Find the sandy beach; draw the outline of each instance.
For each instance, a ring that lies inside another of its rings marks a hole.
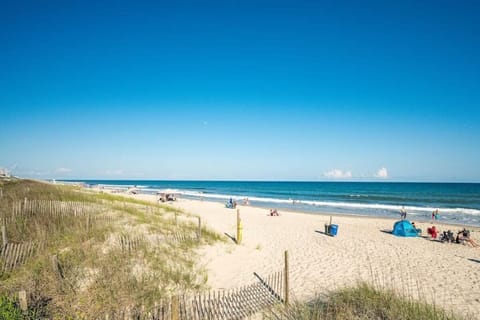
[[[394,220],[378,218],[333,215],[333,223],[339,225],[338,234],[335,238],[323,234],[325,223],[329,221],[329,215],[307,214],[296,212],[281,212],[279,217],[269,217],[267,209],[247,206],[238,206],[243,224],[243,242],[238,246],[226,235],[236,236],[236,210],[225,208],[222,203],[181,199],[169,204],[201,217],[206,226],[225,236],[226,242],[207,247],[201,248],[202,263],[208,271],[208,284],[214,289],[235,288],[255,281],[254,272],[265,276],[282,268],[284,251],[288,250],[290,258],[290,274],[292,294],[295,299],[305,300],[326,292],[364,280],[377,285],[395,289],[399,292],[426,301],[471,318],[480,312],[480,248],[458,244],[442,243],[425,237],[411,238],[396,237],[388,233],[393,228]],[[461,227],[436,224],[437,228],[457,232]],[[473,239],[480,240],[479,228],[470,228]],[[135,194],[135,198],[155,201],[155,196]],[[417,223],[425,235],[430,223]]]

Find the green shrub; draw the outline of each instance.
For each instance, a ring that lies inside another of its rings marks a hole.
[[[15,320],[19,319],[19,320],[23,319],[22,313],[16,301],[13,299],[5,295],[1,295],[0,298],[0,319],[5,320]]]

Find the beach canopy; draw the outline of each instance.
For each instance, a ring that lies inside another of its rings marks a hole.
[[[408,237],[414,237],[418,236],[417,230],[415,228],[408,220],[402,220],[395,222],[392,233],[397,236]]]

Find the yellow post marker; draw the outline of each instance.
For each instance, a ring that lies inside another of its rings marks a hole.
[[[236,240],[237,244],[240,244],[242,240],[242,233],[243,229],[240,216],[240,209],[237,209],[237,238]]]
[[[284,298],[284,303],[287,308],[289,304],[289,265],[288,252],[287,249],[284,253]]]

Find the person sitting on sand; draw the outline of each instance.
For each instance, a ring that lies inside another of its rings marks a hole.
[[[270,209],[270,216],[279,216],[278,211],[275,209]]]
[[[459,243],[464,243],[465,245],[465,242],[469,244],[473,247],[477,247],[479,246],[470,236],[470,232],[464,228],[464,229],[457,233],[456,242]]]
[[[422,231],[421,229],[416,227],[415,222],[411,222],[412,225],[416,231],[418,235],[421,235]]]

